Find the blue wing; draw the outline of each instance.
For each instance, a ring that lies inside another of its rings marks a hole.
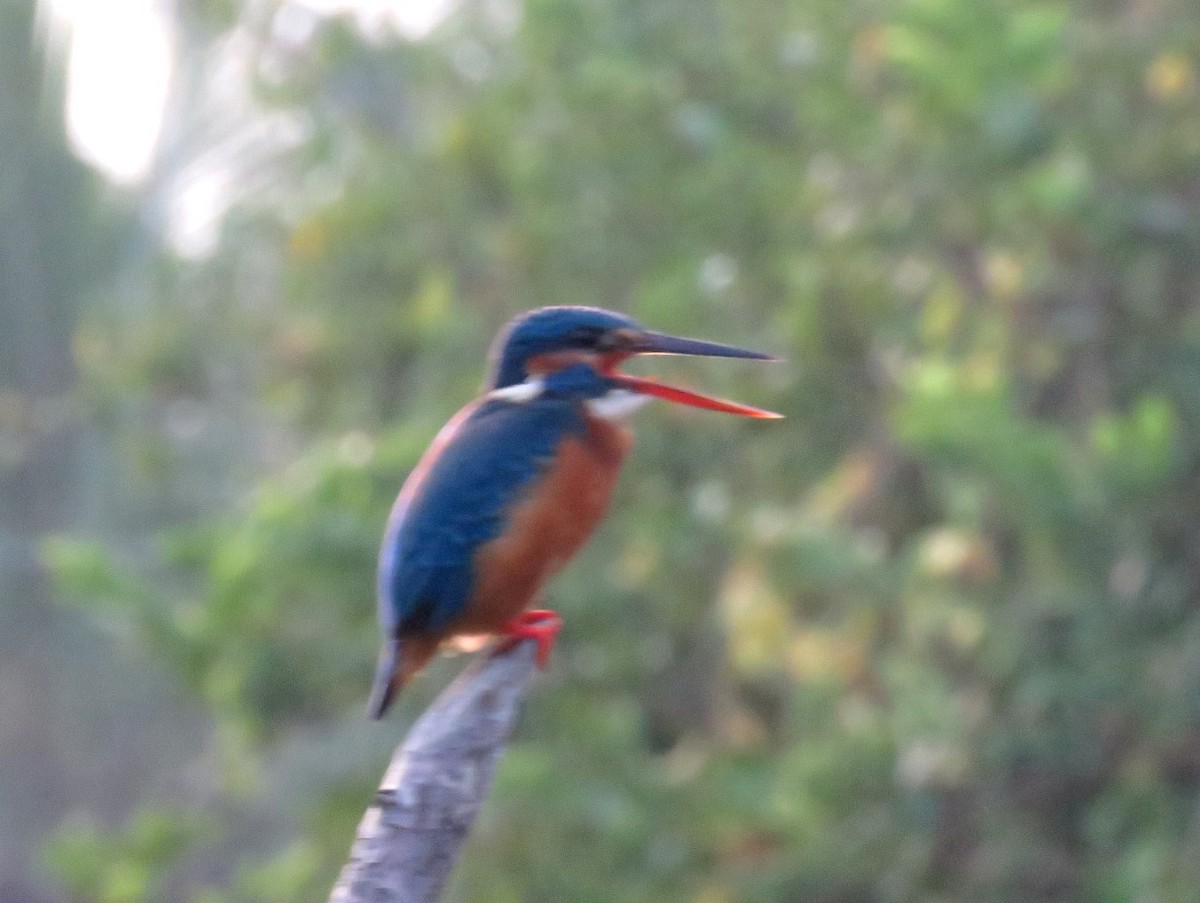
[[[381,623],[387,637],[400,632],[439,631],[466,607],[474,585],[473,558],[478,547],[502,532],[506,510],[552,461],[564,436],[587,430],[580,407],[565,399],[545,397],[526,402],[488,401],[471,411],[441,446],[411,494],[401,492],[384,537],[379,566],[379,598]]]

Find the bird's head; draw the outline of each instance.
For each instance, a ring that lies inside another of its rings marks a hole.
[[[773,360],[771,355],[719,343],[690,339],[649,331],[628,316],[597,308],[572,306],[538,308],[513,320],[496,340],[491,355],[494,367],[487,388],[520,397],[526,385],[531,392],[544,386],[561,391],[559,385],[588,384],[578,395],[587,397],[594,410],[622,413],[653,397],[702,408],[756,418],[779,418],[775,413],[695,393],[648,379],[621,373],[616,369],[627,359],[644,354],[669,354]],[[580,381],[577,368],[585,364],[596,377]],[[552,377],[570,370],[570,377]]]

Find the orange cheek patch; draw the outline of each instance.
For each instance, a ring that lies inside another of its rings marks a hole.
[[[533,356],[526,363],[526,370],[532,374],[544,374],[556,372],[576,364],[583,363],[595,366],[597,356],[593,353],[581,350],[565,350]]]
[[[636,355],[630,352],[609,352],[598,356],[597,361],[599,372],[607,375],[613,373],[621,363]]]

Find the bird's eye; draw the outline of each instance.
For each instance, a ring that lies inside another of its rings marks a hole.
[[[596,347],[603,338],[603,333],[598,329],[594,327],[579,327],[572,330],[569,335],[569,344],[578,347],[587,348]]]

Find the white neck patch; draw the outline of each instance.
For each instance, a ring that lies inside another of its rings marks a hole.
[[[586,401],[587,408],[590,415],[605,421],[618,421],[626,419],[652,399],[648,396],[621,389],[610,391],[603,396]]]
[[[531,378],[521,383],[492,390],[487,395],[488,400],[501,400],[519,403],[526,403],[540,396],[545,388],[542,380],[537,378]]]
[[[599,419],[612,422],[624,420],[631,416],[645,404],[653,399],[648,396],[621,389],[614,389],[602,396],[585,402],[588,414]],[[505,401],[521,404],[530,402],[541,396],[545,389],[544,380],[532,377],[521,383],[492,390],[487,393],[486,399]]]

